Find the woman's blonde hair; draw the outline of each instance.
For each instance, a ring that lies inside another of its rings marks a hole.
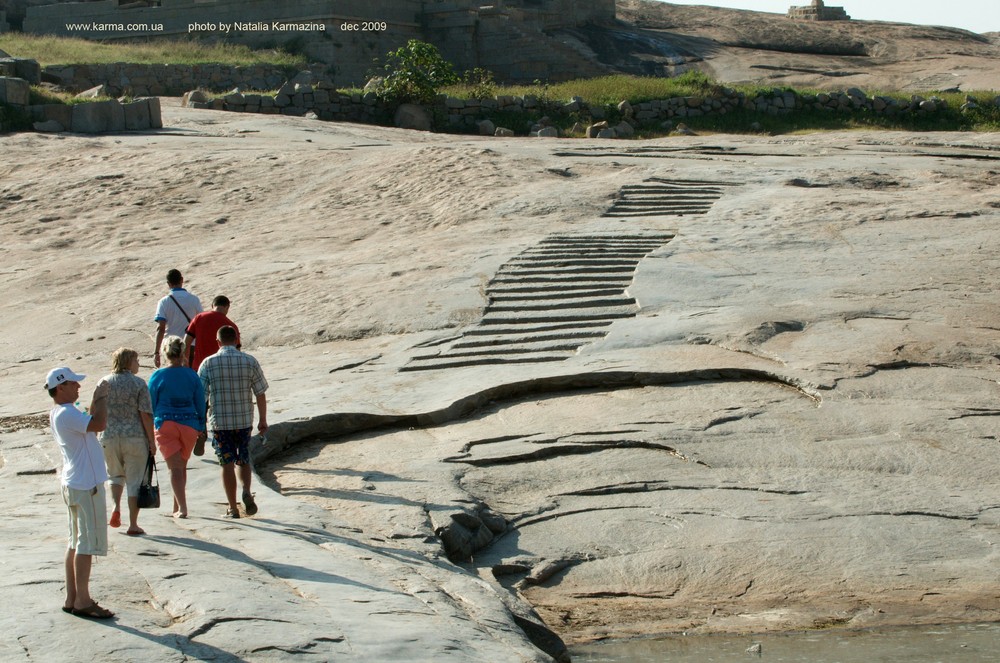
[[[177,336],[168,336],[162,341],[161,352],[169,359],[175,359],[180,357],[183,355],[184,345],[184,340]]]
[[[130,348],[122,347],[112,353],[112,373],[131,372],[131,367],[132,361],[138,358],[138,352]]]

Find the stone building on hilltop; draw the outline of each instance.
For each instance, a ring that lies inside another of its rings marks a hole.
[[[311,60],[328,64],[338,85],[363,85],[376,59],[416,38],[434,44],[460,71],[480,67],[491,70],[500,81],[562,80],[589,74],[573,46],[553,37],[553,31],[615,21],[615,0],[495,0],[487,6],[479,0],[243,0],[97,0],[67,3],[63,0],[0,0],[0,11],[6,11],[9,24],[23,32],[72,36],[98,40],[113,40],[197,37],[245,44],[255,47],[282,47],[304,53]]]
[[[787,16],[792,19],[799,20],[821,21],[850,20],[850,16],[848,15],[843,7],[825,7],[823,0],[814,0],[809,6],[797,6],[790,7]]]

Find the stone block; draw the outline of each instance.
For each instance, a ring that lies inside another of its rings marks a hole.
[[[93,134],[105,132],[111,127],[111,109],[108,101],[85,104],[76,104],[73,108],[73,122],[70,128],[77,133]]]
[[[64,131],[66,127],[54,120],[48,120],[46,121],[37,121],[33,123],[34,130],[39,132],[56,133]]]
[[[123,107],[126,130],[142,130],[149,129],[151,125],[149,106],[148,102],[144,99],[124,104]]]
[[[33,114],[41,122],[57,122],[65,129],[72,127],[72,106],[63,104],[44,104],[33,107]]]
[[[0,77],[0,102],[18,106],[28,106],[30,102],[30,85],[26,80],[14,77]]]
[[[144,99],[149,108],[150,128],[155,129],[163,128],[160,98],[156,97],[149,97]]]
[[[108,101],[76,104],[73,108],[71,131],[81,133],[100,133],[124,130],[125,124],[124,109],[120,103],[113,100]]]
[[[31,85],[37,85],[41,83],[41,68],[38,62],[32,59],[8,57],[6,58],[0,58],[0,71],[7,69],[3,65],[8,63],[10,73],[6,75],[26,80]]]

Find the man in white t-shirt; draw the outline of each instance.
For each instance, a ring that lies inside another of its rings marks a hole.
[[[89,413],[79,411],[75,406],[84,375],[75,373],[65,366],[48,372],[45,387],[55,403],[50,415],[51,430],[63,456],[62,493],[67,506],[69,525],[69,543],[65,559],[67,594],[62,610],[77,616],[95,619],[109,619],[115,614],[99,605],[90,597],[89,586],[93,555],[107,555],[107,519],[105,483],[108,478],[103,449],[95,434],[106,429],[109,385],[102,381],[95,389]]]
[[[204,312],[199,298],[183,288],[184,279],[180,271],[176,269],[170,269],[167,275],[167,282],[171,292],[159,301],[154,320],[158,324],[154,353],[154,364],[158,369],[161,364],[161,347],[163,339],[167,336],[177,336],[184,339],[186,330],[191,320],[199,313]]]

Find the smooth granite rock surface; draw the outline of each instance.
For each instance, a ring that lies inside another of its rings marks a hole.
[[[565,640],[680,631],[733,632],[1000,619],[997,584],[1000,496],[997,484],[998,249],[1000,136],[967,134],[840,133],[777,138],[714,136],[628,142],[447,136],[283,118],[232,116],[166,105],[162,132],[114,137],[23,135],[0,137],[0,221],[3,261],[0,427],[0,561],[4,566],[0,658],[7,660],[173,660],[546,661],[540,620]],[[110,531],[111,554],[95,563],[92,591],[118,618],[104,625],[61,613],[65,520],[42,380],[49,367],[67,364],[87,374],[86,397],[121,344],[140,349],[144,378],[152,371],[152,313],[168,268],[179,267],[203,302],[227,293],[247,350],[260,359],[271,384],[268,441],[255,440],[257,516],[225,522],[219,471],[210,455],[190,462],[189,519],[143,512],[144,538]]]

